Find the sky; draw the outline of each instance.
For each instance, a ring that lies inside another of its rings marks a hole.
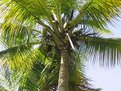
[[[103,68],[96,64],[93,64],[93,65],[89,63],[87,63],[86,68],[86,74],[89,79],[91,79],[90,83],[95,87],[97,88],[101,88],[102,90],[103,91],[121,91],[121,65],[119,66],[115,66],[117,67],[111,68],[109,69],[105,67]],[[118,20],[120,21],[114,21],[116,22],[115,27],[111,25],[108,25],[108,27],[111,31],[112,29],[112,34],[110,35],[103,35],[106,37],[116,37],[114,38],[119,37],[121,38],[121,19]]]

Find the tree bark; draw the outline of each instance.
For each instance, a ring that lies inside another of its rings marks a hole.
[[[68,91],[68,65],[69,57],[68,50],[64,49],[66,50],[62,50],[61,53],[61,59],[60,68],[59,75],[58,86],[58,90],[56,91]]]

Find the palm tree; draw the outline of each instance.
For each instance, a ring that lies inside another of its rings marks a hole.
[[[87,52],[86,56],[91,55],[95,58],[100,59],[99,62],[103,65],[112,65],[119,64],[120,55],[121,49],[120,51],[120,46],[121,42],[120,39],[106,39],[99,36],[104,32],[109,33],[111,32],[106,28],[106,24],[112,22],[115,18],[119,16],[121,0],[43,0],[27,0],[29,1],[21,0],[1,0],[0,2],[1,14],[3,21],[1,25],[2,32],[1,34],[4,41],[4,45],[7,49],[0,53],[3,60],[8,60],[8,64],[13,71],[13,73],[20,71],[25,71],[22,78],[25,78],[29,76],[34,75],[31,71],[35,71],[37,64],[41,61],[41,66],[39,70],[42,77],[40,77],[41,83],[37,83],[40,87],[40,91],[44,89],[48,90],[51,86],[53,88],[58,86],[58,91],[69,91],[73,90],[77,91],[81,89],[85,87],[88,88],[85,84],[88,84],[84,75],[80,71],[83,66],[83,58],[79,61],[77,61],[77,55],[79,49],[83,53]],[[51,82],[45,83],[47,78],[50,79],[56,78],[58,73],[59,78],[58,82],[57,79],[53,81],[47,80]],[[27,80],[20,80],[23,82],[27,82]],[[50,78],[45,75],[49,75],[51,74]],[[60,70],[57,72],[59,66]],[[71,88],[75,86],[77,88]],[[44,67],[43,71],[41,69]],[[79,57],[83,57],[82,55]],[[84,83],[84,87],[83,86]]]

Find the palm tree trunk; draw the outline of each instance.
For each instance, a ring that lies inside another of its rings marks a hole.
[[[58,90],[56,91],[68,91],[68,65],[69,57],[68,52],[65,48],[65,50],[62,50],[61,53],[61,61],[59,75],[58,88]]]

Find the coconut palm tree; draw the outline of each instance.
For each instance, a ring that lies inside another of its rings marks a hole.
[[[99,35],[105,32],[106,33],[111,33],[106,27],[107,23],[111,23],[115,18],[119,16],[121,0],[27,0],[29,1],[21,0],[0,0],[0,9],[1,15],[4,20],[1,25],[1,34],[4,41],[5,50],[0,53],[3,60],[7,60],[8,64],[13,71],[13,72],[24,71],[23,78],[27,78],[29,76],[34,75],[32,71],[38,72],[33,69],[39,69],[41,75],[34,80],[41,78],[39,82],[36,84],[40,86],[40,91],[44,89],[44,90],[52,89],[57,87],[59,91],[76,91],[85,90],[81,88],[85,88],[88,90],[85,84],[88,84],[84,75],[80,71],[83,66],[83,58],[82,54],[86,52],[86,57],[91,57],[87,55],[91,55],[94,60],[95,61],[99,60],[100,64],[105,65],[112,65],[119,64],[120,55],[121,49],[120,51],[120,46],[121,42],[120,39],[109,39],[103,38]],[[77,62],[77,56],[79,49],[81,52],[81,60]],[[60,80],[50,80],[46,81],[49,79],[56,78],[58,76]],[[36,68],[39,63],[41,65],[40,68]],[[23,82],[27,82],[27,80],[20,80]],[[59,67],[61,69],[58,71]],[[43,70],[40,69],[44,68]],[[39,86],[34,86],[37,87]]]

